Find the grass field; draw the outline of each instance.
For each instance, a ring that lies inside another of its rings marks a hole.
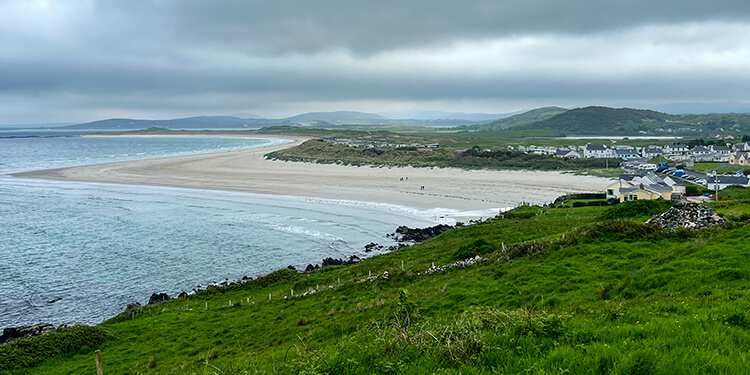
[[[750,283],[750,228],[740,219],[704,231],[662,230],[642,224],[651,214],[669,208],[665,203],[638,201],[609,207],[549,208],[523,207],[499,219],[452,230],[426,242],[362,261],[355,265],[302,273],[284,269],[253,281],[147,307],[118,316],[88,332],[84,332],[60,354],[41,338],[0,346],[0,372],[30,374],[93,374],[93,350],[101,349],[106,374],[286,374],[293,373],[316,374],[564,374],[707,374],[740,374],[750,372]],[[731,189],[715,207],[722,212],[747,212],[749,194],[743,189]],[[429,267],[447,265],[468,254],[479,254],[488,260],[425,275]],[[29,358],[33,357],[21,367],[17,358]]]

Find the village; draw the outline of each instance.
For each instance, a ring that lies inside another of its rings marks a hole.
[[[683,199],[697,202],[717,199],[718,191],[734,185],[750,186],[750,180],[745,174],[744,166],[750,165],[750,142],[734,144],[689,147],[683,143],[671,143],[661,147],[654,145],[643,147],[636,147],[620,145],[609,146],[601,144],[589,144],[578,147],[555,148],[551,147],[518,147],[518,151],[572,158],[614,158],[622,160],[622,168],[628,173],[620,175],[619,180],[606,188],[606,199],[610,202],[622,202],[634,200],[652,200],[657,199],[674,200]],[[700,186],[704,189],[687,189],[691,185],[695,187]],[[712,194],[706,190],[714,190]]]

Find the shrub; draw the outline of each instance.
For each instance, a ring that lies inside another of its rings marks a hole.
[[[452,258],[454,260],[464,260],[475,257],[476,255],[482,256],[493,252],[497,249],[493,245],[483,239],[479,239],[458,249],[453,255]]]
[[[599,218],[606,220],[628,218],[644,216],[650,216],[661,213],[672,207],[672,203],[663,199],[659,199],[655,200],[639,200],[624,202],[616,205],[606,210]]]
[[[14,341],[0,346],[0,371],[6,371],[30,367],[63,353],[73,353],[88,349],[93,349],[104,342],[113,338],[110,333],[98,327],[84,326],[76,326],[72,327],[62,327],[51,333],[45,335]]]

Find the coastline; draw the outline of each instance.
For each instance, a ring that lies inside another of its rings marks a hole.
[[[581,176],[545,171],[471,170],[449,168],[381,167],[363,167],[268,160],[263,156],[270,152],[298,145],[309,137],[255,136],[257,138],[292,139],[289,143],[242,150],[90,165],[14,173],[13,177],[39,179],[185,188],[279,195],[393,204],[428,212],[439,217],[449,217],[459,221],[491,216],[502,210],[526,202],[545,204],[566,193],[602,191],[611,181],[607,178]],[[219,135],[189,135],[196,137],[215,137]],[[140,137],[162,137],[162,135],[140,135]]]

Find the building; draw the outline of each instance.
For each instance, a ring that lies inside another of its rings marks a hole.
[[[710,147],[713,153],[713,161],[720,162],[728,162],[731,154],[731,148],[727,146],[717,146],[715,145]]]
[[[615,157],[625,159],[640,158],[641,156],[635,148],[631,147],[621,147],[615,150],[614,151],[614,155]]]
[[[661,148],[658,147],[653,145],[649,145],[649,146],[643,149],[641,153],[642,157],[646,158],[647,159],[651,159],[662,155],[663,152]]]
[[[614,157],[612,150],[608,148],[604,145],[591,144],[587,144],[584,148],[583,153],[584,151],[583,158],[610,158]]]
[[[572,158],[574,159],[581,158],[581,154],[576,151],[566,148],[558,148],[555,153],[556,158],[557,157],[566,158]]]
[[[638,176],[625,174],[620,176],[619,180],[615,183],[607,187],[606,194],[607,200],[617,199],[620,202],[635,200],[653,200],[661,198],[668,200],[684,196],[685,192],[685,186],[677,183],[670,179],[662,179],[654,174],[650,173],[645,176]]]
[[[672,143],[664,146],[664,154],[670,156],[683,156],[687,155],[690,151],[687,145],[680,143]]]
[[[720,190],[724,189],[729,186],[737,185],[742,186],[749,186],[750,178],[743,176],[731,176],[718,175],[714,176],[710,176],[707,180],[707,187],[710,189],[714,189],[718,188]]]
[[[730,155],[728,160],[729,164],[736,165],[746,166],[750,165],[750,153],[746,152],[735,152]]]
[[[712,161],[714,157],[712,151],[706,147],[700,146],[696,146],[690,151],[692,157],[694,161],[699,162]]]
[[[745,142],[741,143],[735,144],[733,146],[733,151],[738,152],[746,152],[750,151],[750,142]]]

